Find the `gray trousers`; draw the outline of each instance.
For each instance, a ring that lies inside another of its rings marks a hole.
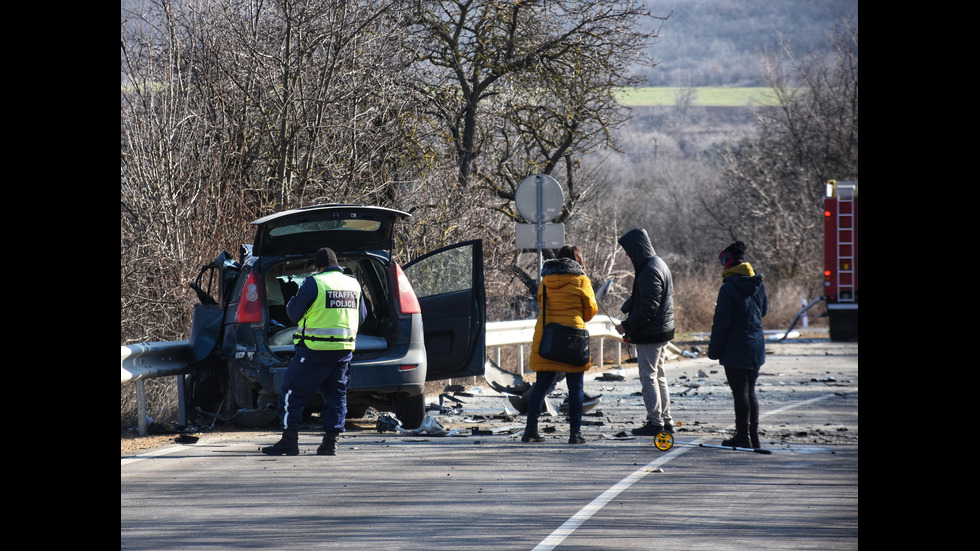
[[[667,342],[652,344],[636,344],[637,355],[639,370],[639,377],[642,387],[642,394],[647,412],[646,418],[649,423],[663,427],[664,423],[671,422],[669,389],[664,368]]]

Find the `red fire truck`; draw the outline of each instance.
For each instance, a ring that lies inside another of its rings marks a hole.
[[[826,192],[824,201],[825,256],[824,271],[824,297],[829,319],[829,337],[835,341],[856,339],[858,335],[858,182],[829,180],[826,185]]]

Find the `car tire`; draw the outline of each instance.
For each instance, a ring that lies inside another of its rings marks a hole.
[[[397,404],[395,413],[397,417],[402,423],[402,427],[408,430],[415,429],[421,426],[425,413],[425,393],[414,396],[401,395],[397,400]]]

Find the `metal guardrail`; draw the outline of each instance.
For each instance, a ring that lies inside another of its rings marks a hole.
[[[189,341],[154,342],[137,344],[121,347],[121,384],[141,381],[150,378],[186,374],[193,353]],[[491,347],[528,344],[532,342],[536,319],[487,323],[486,346]],[[585,325],[593,338],[613,338],[619,343],[623,342],[615,327],[620,321],[606,316],[597,316]],[[600,361],[602,361],[602,348],[600,347]]]
[[[532,342],[536,319],[523,320],[496,322],[487,323],[486,340],[486,346],[496,346],[516,344],[526,344]],[[610,337],[623,341],[615,328],[619,320],[602,315],[595,317],[586,324],[586,328],[589,332],[591,337]]]
[[[487,323],[486,346],[497,348],[496,362],[500,366],[500,346],[513,345],[521,345],[521,350],[518,356],[518,375],[524,375],[524,360],[523,345],[532,343],[536,319]],[[598,363],[604,366],[604,338],[611,338],[617,341],[617,365],[621,365],[621,349],[620,344],[624,342],[621,336],[614,328],[621,321],[601,314],[585,324],[592,338],[599,338]]]
[[[180,385],[178,383],[179,424],[186,425],[186,417],[183,378],[187,371],[193,354],[190,341],[155,342],[144,343],[121,347],[121,384],[136,382],[138,429],[140,436],[145,436],[148,431],[144,382],[145,379],[167,376],[178,376]]]
[[[121,347],[121,383],[133,382],[149,378],[173,375],[181,375],[186,373],[192,353],[190,341],[155,342],[138,344]]]

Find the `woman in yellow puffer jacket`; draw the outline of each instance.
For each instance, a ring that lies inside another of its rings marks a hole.
[[[580,328],[597,314],[598,308],[591,282],[585,274],[583,258],[578,248],[573,246],[565,246],[560,249],[556,258],[545,262],[542,267],[542,278],[537,297],[540,312],[546,314],[547,321]],[[559,372],[565,373],[569,394],[569,413],[570,433],[569,444],[585,443],[581,433],[581,420],[584,397],[584,372],[590,368],[590,363],[580,366],[571,365],[542,358],[538,353],[543,327],[542,315],[539,314],[535,328],[530,359],[530,368],[537,374],[528,399],[527,422],[522,442],[544,442],[538,431],[538,419],[547,391],[554,382]],[[547,288],[547,309],[545,312],[543,292]]]

